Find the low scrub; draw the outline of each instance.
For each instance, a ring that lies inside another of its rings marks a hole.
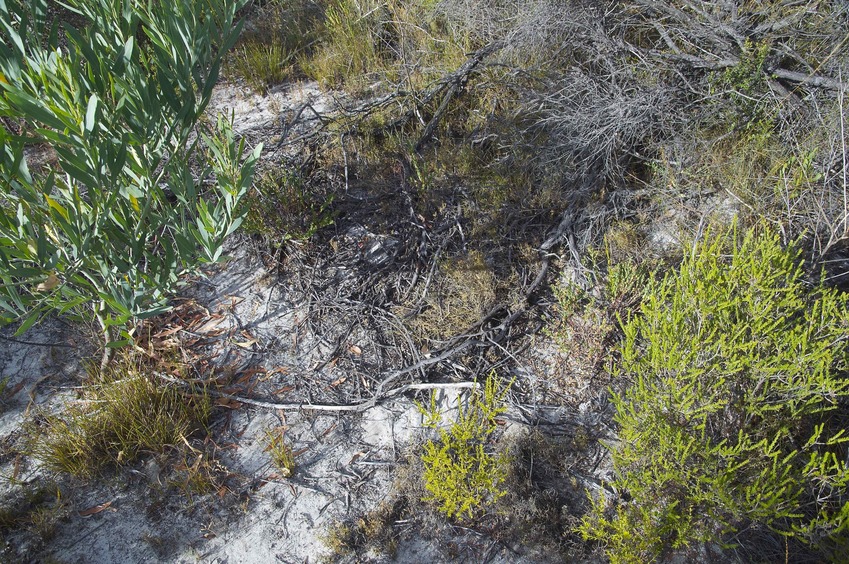
[[[849,482],[846,459],[845,399],[849,394],[847,340],[849,336],[849,295],[806,281],[798,251],[781,246],[777,233],[763,227],[739,236],[735,228],[723,234],[708,234],[684,259],[679,269],[647,283],[640,313],[623,321],[624,338],[616,374],[626,391],[613,394],[620,440],[609,445],[615,468],[614,489],[624,495],[615,505],[598,498],[580,528],[585,538],[603,542],[612,562],[649,562],[670,550],[695,547],[702,543],[732,544],[733,535],[745,529],[771,532],[805,543],[825,557],[845,554],[849,507],[844,495]]]
[[[496,295],[496,278],[480,252],[472,251],[465,255],[448,261],[443,265],[430,293],[423,298],[424,310],[412,320],[412,326],[423,339],[447,339],[466,330],[474,323],[480,320],[495,303]]]

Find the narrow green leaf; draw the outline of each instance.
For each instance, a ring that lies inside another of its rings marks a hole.
[[[16,337],[21,335],[27,331],[31,327],[40,319],[41,315],[40,311],[36,310],[27,317],[14,334]]]
[[[98,98],[96,94],[92,94],[89,99],[86,112],[84,126],[84,130],[89,133],[93,131],[95,127],[99,102]]]

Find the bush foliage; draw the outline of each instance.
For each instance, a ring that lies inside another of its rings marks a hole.
[[[610,446],[617,475],[613,485],[629,499],[612,512],[601,499],[580,527],[584,537],[605,542],[611,561],[651,561],[668,549],[684,548],[702,542],[729,540],[731,533],[758,526],[811,543],[824,552],[838,551],[849,527],[849,506],[844,493],[849,482],[844,431],[837,422],[841,400],[849,394],[847,342],[849,335],[849,296],[820,285],[807,284],[798,252],[781,246],[778,235],[767,229],[738,237],[736,230],[709,236],[695,245],[678,270],[648,283],[640,313],[623,322],[624,338],[617,375],[628,383],[626,391],[613,395],[620,440]]]
[[[0,129],[0,323],[21,320],[20,333],[47,311],[94,311],[105,329],[164,311],[168,294],[178,285],[181,273],[221,257],[222,241],[241,223],[240,201],[248,189],[259,148],[242,164],[244,145],[235,141],[227,122],[219,121],[215,130],[199,136],[196,128],[217,79],[222,55],[238,37],[234,13],[243,2],[177,0],[170,2],[107,0],[72,1],[68,4],[88,25],[78,30],[65,23],[62,36],[46,1],[1,0],[0,5],[0,117],[23,122],[22,132]],[[58,155],[58,168],[35,174],[28,169],[25,148],[34,143],[48,143]],[[217,180],[210,191],[202,186],[213,172]],[[199,151],[201,137],[209,152]]]
[[[501,485],[506,480],[508,453],[492,454],[488,449],[488,443],[497,427],[495,418],[506,410],[501,403],[507,390],[499,390],[496,378],[490,375],[481,390],[475,387],[464,409],[462,402],[458,406],[459,412],[456,422],[447,429],[439,429],[439,441],[428,440],[422,458],[425,468],[424,475],[425,487],[430,494],[425,500],[436,502],[442,514],[459,519],[473,517],[480,508],[492,503],[504,495]],[[431,396],[431,404],[429,409],[420,408],[430,424],[434,426],[442,420],[435,404],[435,396]]]

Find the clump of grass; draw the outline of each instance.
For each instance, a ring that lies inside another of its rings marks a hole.
[[[353,519],[335,523],[328,528],[322,538],[323,543],[332,553],[323,561],[330,562],[337,562],[346,557],[350,558],[367,554],[373,555],[382,554],[393,558],[397,548],[393,523],[400,518],[406,507],[406,500],[401,497],[392,501],[384,501],[375,508]]]
[[[272,462],[282,477],[287,478],[293,475],[296,467],[295,456],[290,445],[286,442],[282,432],[269,429],[265,431],[266,446],[266,452],[268,452]]]
[[[174,471],[167,483],[180,490],[192,504],[195,493],[202,496],[221,489],[227,472],[220,462],[208,451],[194,448],[187,444],[187,448],[179,451],[179,460],[174,467]]]
[[[386,9],[372,0],[361,2],[354,2],[350,0],[340,0],[331,3],[325,11],[324,34],[322,45],[313,57],[304,60],[302,65],[306,73],[323,85],[333,87],[346,83],[350,86],[355,82],[362,84],[375,72],[384,68],[385,57],[382,52],[382,45],[386,40],[386,26],[390,20],[385,14]]]
[[[428,2],[377,2],[373,0],[336,0],[328,4],[318,46],[312,55],[302,57],[301,66],[307,75],[327,87],[343,87],[352,92],[362,91],[377,79],[395,84],[403,82],[406,89],[420,89],[443,75],[446,69],[455,69],[463,63],[470,45],[454,36],[445,20],[438,15],[434,5]]]
[[[322,10],[319,3],[309,0],[273,0],[258,8],[249,19],[248,29],[244,33],[239,43],[228,56],[226,63],[226,72],[243,79],[252,89],[264,94],[269,87],[284,81],[297,71],[297,61],[308,52],[322,26]]]
[[[294,53],[287,53],[283,45],[276,43],[267,44],[255,39],[244,41],[234,49],[229,58],[229,67],[232,72],[242,78],[252,90],[265,94],[269,87],[283,82],[291,73]]]
[[[21,488],[0,504],[0,543],[6,534],[21,530],[28,531],[42,541],[50,540],[54,535],[56,525],[66,512],[67,506],[63,499],[62,492],[56,484],[51,482]]]
[[[202,391],[187,392],[173,385],[152,379],[129,360],[123,360],[103,372],[93,371],[81,399],[60,413],[46,416],[42,427],[32,440],[29,451],[48,469],[86,478],[93,477],[108,466],[132,462],[145,452],[162,453],[168,446],[181,443],[194,432],[203,428],[210,414],[211,406],[208,396]]]

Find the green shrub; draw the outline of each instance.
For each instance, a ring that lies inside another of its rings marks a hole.
[[[439,429],[440,441],[427,441],[423,455],[425,487],[430,494],[425,500],[439,503],[439,510],[449,517],[459,518],[472,517],[479,508],[494,502],[506,493],[500,488],[506,477],[509,458],[507,453],[490,454],[487,444],[497,427],[495,418],[506,410],[502,403],[508,388],[499,391],[495,376],[490,374],[483,387],[483,391],[476,387],[468,400],[468,405],[464,408],[461,401],[458,405],[459,413],[456,422],[447,430]],[[442,420],[434,399],[436,395],[432,395],[429,409],[419,408],[427,418],[426,425],[435,426]]]
[[[245,2],[177,0],[144,3],[140,0],[77,0],[67,3],[89,23],[78,31],[66,24],[63,41],[49,31],[51,22],[46,0],[2,0],[0,4],[0,117],[23,121],[23,135],[0,127],[0,314],[0,324],[21,321],[21,333],[48,311],[94,313],[110,338],[110,328],[126,328],[127,323],[167,310],[167,297],[180,283],[182,273],[221,257],[223,239],[241,224],[241,201],[250,186],[259,147],[243,162],[244,144],[235,141],[229,124],[219,119],[216,131],[198,136],[196,127],[211,97],[224,52],[234,43],[240,29],[234,25],[234,12]],[[47,141],[58,154],[58,168],[37,174],[29,172],[23,148],[33,142]],[[210,190],[202,186],[214,174],[217,180]],[[199,150],[201,137],[208,152]],[[45,36],[45,43],[29,40]]]
[[[628,388],[613,395],[620,440],[610,445],[616,474],[613,486],[625,496],[615,509],[598,499],[580,528],[584,538],[603,541],[613,562],[651,561],[669,549],[685,548],[701,542],[728,542],[730,535],[747,527],[762,527],[812,544],[825,554],[846,544],[849,510],[845,497],[849,479],[844,431],[835,423],[840,400],[849,394],[849,382],[842,373],[849,365],[846,342],[849,337],[849,297],[831,288],[806,284],[798,251],[781,247],[778,235],[767,229],[749,231],[741,239],[734,229],[723,235],[707,235],[686,257],[678,270],[648,282],[640,313],[625,321],[620,363],[616,374]]]

